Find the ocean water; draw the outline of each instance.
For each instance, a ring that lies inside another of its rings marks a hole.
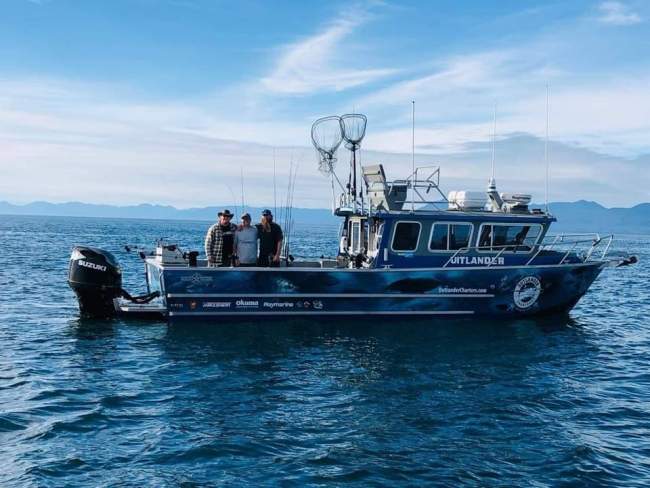
[[[79,320],[74,296],[66,284],[68,257],[74,243],[95,245],[115,252],[125,271],[125,289],[143,292],[142,264],[122,245],[149,245],[159,236],[199,250],[207,223],[40,217],[0,217],[0,486],[386,486],[403,485],[550,486],[648,486],[650,481],[650,236],[622,236],[616,246],[640,256],[639,265],[605,271],[569,317],[504,322],[431,320],[352,323],[266,322],[168,325],[162,322],[125,320],[97,321]],[[335,228],[297,229],[293,249],[295,255],[331,254],[336,247]]]

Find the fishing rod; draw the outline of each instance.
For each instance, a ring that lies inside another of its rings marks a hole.
[[[276,149],[274,146],[273,151],[273,184],[274,206],[274,213],[277,214],[277,199],[276,178]]]
[[[290,165],[288,182],[287,191],[285,199],[284,217],[283,226],[286,234],[284,239],[283,246],[283,251],[284,255],[288,257],[288,250],[289,228],[289,209],[291,197],[293,166],[294,164],[292,159]]]
[[[288,228],[286,244],[286,254],[288,258],[290,249],[290,243],[294,225],[293,216],[293,204],[294,200],[297,175],[299,164],[295,164],[292,180],[289,211],[288,222]]]
[[[240,172],[241,192],[241,211],[240,215],[243,215],[244,212],[246,207],[245,208],[244,189],[244,183],[243,168],[244,167],[240,168]]]

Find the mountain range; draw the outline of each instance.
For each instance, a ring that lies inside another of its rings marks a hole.
[[[217,213],[225,207],[207,207],[180,209],[167,205],[145,204],[126,206],[105,205],[76,202],[59,203],[35,202],[23,205],[17,205],[2,201],[0,205],[0,214],[11,215],[26,215],[149,219],[215,221]],[[636,234],[650,234],[650,203],[644,203],[628,208],[607,208],[593,201],[580,200],[575,202],[557,202],[549,204],[550,212],[558,218],[555,230],[578,232],[605,232]],[[293,208],[292,212],[293,220],[298,224],[335,224],[339,220],[327,209]],[[263,209],[256,207],[245,208],[253,216],[253,221],[257,220]],[[238,216],[242,210],[235,205],[227,207]],[[538,208],[543,205],[533,205]]]

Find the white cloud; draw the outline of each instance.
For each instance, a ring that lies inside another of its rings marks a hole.
[[[607,204],[627,205],[650,199],[650,172],[624,158],[650,151],[650,91],[650,67],[638,62],[631,68],[579,73],[575,66],[576,52],[563,56],[573,46],[586,45],[585,31],[593,28],[593,17],[571,33],[559,32],[502,51],[468,49],[469,54],[440,59],[433,65],[425,58],[411,76],[373,91],[365,90],[360,98],[333,96],[331,92],[370,83],[389,74],[390,70],[353,69],[337,54],[368,17],[343,17],[316,35],[284,48],[273,71],[259,83],[214,89],[217,95],[167,101],[147,101],[122,87],[42,79],[0,80],[0,199],[19,201],[38,199],[123,203],[157,202],[189,207],[233,202],[230,188],[239,188],[240,167],[244,168],[249,203],[263,205],[272,200],[271,186],[273,146],[277,147],[279,181],[286,177],[289,160],[300,161],[298,205],[328,207],[327,181],[318,174],[309,142],[309,124],[322,113],[312,113],[320,103],[335,100],[341,110],[354,106],[369,116],[369,127],[362,154],[363,161],[387,162],[392,178],[407,175],[411,142],[409,101],[416,99],[418,160],[427,163],[442,161],[445,188],[467,186],[483,189],[490,154],[485,145],[491,135],[493,100],[498,102],[498,132],[503,140],[504,134],[523,133],[543,136],[545,116],[544,84],[551,83],[551,139],[565,142],[553,148],[558,193],[552,199],[595,199]],[[533,141],[512,140],[498,145],[499,179],[507,187],[535,192],[540,185],[538,166],[543,156]],[[303,95],[330,92],[307,107],[279,95]],[[586,148],[620,156],[606,159]],[[339,154],[339,167],[344,169],[347,153]],[[576,154],[576,145],[586,150]]]
[[[36,200],[120,203],[161,202],[183,207],[232,203],[232,188],[239,195],[241,167],[246,180],[245,190],[249,204],[265,205],[272,200],[273,146],[258,144],[265,139],[279,145],[276,151],[279,188],[285,190],[289,161],[300,162],[299,181],[301,185],[295,199],[305,206],[328,207],[328,193],[315,191],[315,186],[323,182],[311,162],[309,148],[282,146],[282,142],[307,144],[308,128],[302,126],[303,140],[284,135],[300,133],[290,124],[232,118],[231,111],[215,113],[211,106],[216,101],[207,99],[166,103],[143,103],[131,94],[115,87],[43,79],[39,82],[32,80],[0,81],[0,199],[21,202]],[[237,142],[241,137],[248,142]]]
[[[355,11],[354,15],[348,15],[332,23],[322,32],[285,47],[270,74],[261,80],[262,86],[272,93],[301,95],[322,91],[340,91],[366,84],[394,73],[393,69],[360,69],[353,66],[345,66],[352,58],[349,47],[341,45],[369,18],[365,13]],[[353,64],[359,63],[357,58]]]
[[[616,1],[605,1],[600,4],[598,8],[601,14],[601,16],[597,19],[601,22],[606,24],[623,26],[637,24],[643,21],[640,15],[630,10],[627,6],[620,2]]]
[[[183,207],[232,203],[232,193],[239,193],[240,168],[244,169],[248,204],[265,205],[272,200],[273,145],[288,144],[276,149],[279,189],[284,190],[290,159],[300,164],[296,205],[328,208],[330,195],[327,181],[318,173],[312,149],[308,145],[309,121],[290,122],[235,118],[227,110],[216,115],[206,100],[142,104],[117,89],[105,86],[70,84],[49,80],[41,82],[0,82],[0,199],[22,202],[38,199],[56,201],[77,200],[100,203],[164,203]],[[647,138],[650,96],[644,93],[650,77],[553,90],[551,100],[552,139],[577,140],[610,152],[620,148],[610,144],[617,142],[630,148]],[[650,200],[650,172],[632,160],[604,156],[566,144],[555,143],[552,152],[554,182],[552,199],[594,199],[609,205],[627,205]],[[459,120],[449,123],[417,124],[418,163],[442,164],[444,188],[483,188],[489,165],[490,106],[477,120]],[[497,148],[499,187],[540,194],[543,153],[536,139],[501,138]],[[362,162],[385,162],[391,178],[404,177],[408,172],[411,134],[407,123],[391,128],[376,127],[374,117],[362,153]],[[542,135],[544,124],[544,98],[540,93],[519,97],[504,108],[497,125],[500,134],[521,131]],[[462,86],[445,94],[448,111],[463,103],[473,104],[473,97],[460,102],[468,83],[493,82],[496,78],[479,68],[471,78],[448,75]],[[348,155],[341,150],[339,168],[343,172]],[[433,97],[427,110],[434,110],[439,101]]]
[[[372,106],[378,104],[401,104],[414,98],[423,98],[431,96],[440,96],[447,92],[460,89],[466,90],[478,87],[485,89],[492,89],[496,77],[496,73],[515,57],[509,52],[501,52],[490,52],[454,57],[441,63],[439,69],[430,74],[405,81],[401,81],[363,97],[358,101],[361,106]]]

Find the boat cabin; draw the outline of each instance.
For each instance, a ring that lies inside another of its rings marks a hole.
[[[366,208],[362,204],[355,210],[349,205],[334,212],[345,219],[341,229],[338,261],[340,266],[359,268],[417,268],[466,266],[499,266],[544,263],[545,254],[541,249],[541,244],[555,218],[539,210],[529,210],[530,195],[500,194],[495,191],[485,193],[461,191],[451,192],[446,196],[438,190],[439,173],[437,168],[426,177],[417,181],[417,171],[414,178],[395,182],[386,182],[382,165],[363,167],[368,200]],[[435,188],[442,199],[433,202],[422,197],[416,202],[413,198],[428,192]],[[411,200],[407,200],[407,188],[411,189]]]
[[[510,265],[526,263],[538,249],[554,219],[548,216],[532,215],[528,217],[487,215],[463,212],[388,212],[371,216],[355,215],[347,217],[341,235],[339,259],[346,256],[353,267],[378,267],[411,268],[460,266]]]

